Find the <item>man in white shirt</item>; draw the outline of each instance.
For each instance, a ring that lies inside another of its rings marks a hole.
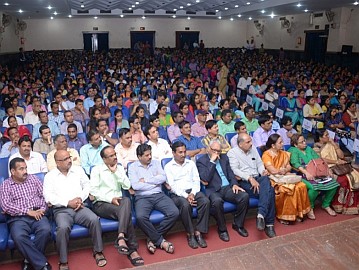
[[[45,160],[44,159],[42,155],[42,154],[35,152],[32,151],[31,145],[32,143],[29,137],[30,136],[25,135],[19,139],[18,146],[20,151],[12,155],[9,159],[9,164],[12,159],[16,157],[20,157],[24,159],[27,166],[27,170],[28,174],[34,174],[42,172],[46,173],[48,171]],[[10,176],[10,171],[9,174]]]
[[[32,106],[32,111],[30,111],[25,114],[24,123],[25,124],[30,124],[34,125],[40,122],[38,115],[38,114],[41,110],[41,104],[39,100],[34,100]]]
[[[183,142],[177,141],[172,145],[172,149],[174,158],[166,165],[164,169],[167,177],[167,182],[171,188],[170,192],[170,196],[179,210],[182,222],[183,222],[187,235],[188,245],[195,250],[199,246],[203,248],[207,247],[207,244],[202,235],[208,233],[209,220],[210,202],[208,198],[200,191],[200,180],[197,168],[194,162],[186,159],[186,147]],[[197,207],[198,216],[196,225],[193,224],[192,219],[192,207]]]
[[[260,126],[253,134],[253,143],[255,147],[260,147],[266,144],[267,140],[268,140],[269,136],[275,133],[272,129],[272,125],[273,121],[269,115],[261,115],[258,120],[258,122]]]
[[[64,118],[65,122],[62,123],[60,128],[61,134],[67,134],[67,128],[69,124],[74,123],[77,127],[78,134],[79,133],[83,133],[83,129],[81,124],[79,122],[75,121],[74,120],[73,112],[68,110],[64,112]]]
[[[158,105],[164,102],[166,98],[166,94],[161,92],[160,91],[157,95],[157,99],[150,103],[149,107],[149,111],[151,115],[155,113],[157,109]]]
[[[247,92],[248,86],[251,85],[251,77],[248,77],[248,72],[244,72],[243,76],[239,79],[237,86],[237,89],[241,91],[241,95],[239,96],[245,95]]]
[[[139,144],[132,141],[132,136],[129,129],[127,128],[124,128],[120,129],[119,134],[120,142],[116,145],[115,149],[119,163],[124,167],[127,172],[127,165],[128,163],[136,161],[138,159],[136,153],[136,149]]]
[[[19,150],[18,142],[20,138],[19,132],[18,131],[16,127],[11,127],[9,128],[8,129],[8,136],[10,140],[3,145],[0,152],[0,158],[3,158],[8,157],[20,151]]]
[[[94,196],[93,211],[99,216],[103,218],[117,220],[119,221],[118,231],[118,235],[115,242],[115,246],[120,254],[127,255],[129,259],[134,266],[139,266],[144,264],[143,258],[140,257],[137,251],[138,245],[132,220],[131,201],[128,197],[124,197],[121,189],[127,190],[132,186],[122,166],[118,165],[116,153],[112,146],[107,146],[101,150],[100,154],[104,164],[96,165],[91,172],[91,178],[90,193]]]
[[[89,229],[94,247],[93,254],[98,266],[103,267],[107,262],[103,254],[102,232],[99,218],[88,208],[84,205],[84,201],[88,198],[90,189],[90,183],[89,179],[82,168],[77,166],[72,166],[71,156],[66,150],[60,150],[55,153],[55,160],[57,167],[50,172],[45,176],[43,189],[45,201],[52,205],[55,221],[57,225],[56,244],[59,255],[59,269],[69,269],[68,262],[68,243],[72,225],[76,223]]]
[[[167,141],[161,138],[159,138],[159,135],[158,128],[154,126],[150,126],[144,131],[144,135],[148,138],[148,140],[147,144],[151,146],[152,148],[152,159],[161,161],[164,158],[171,158],[173,157],[172,150],[170,146]]]

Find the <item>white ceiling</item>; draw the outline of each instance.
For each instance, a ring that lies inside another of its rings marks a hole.
[[[140,17],[144,16],[148,17],[159,16],[171,18],[174,14],[178,18],[196,17],[207,18],[216,18],[220,16],[223,18],[247,19],[250,17],[257,19],[267,16],[272,13],[277,16],[282,16],[303,13],[306,8],[310,12],[322,11],[345,6],[354,8],[358,7],[353,4],[355,0],[248,0],[0,0],[0,11],[21,19],[50,18],[51,16],[55,18],[65,18],[71,15],[74,17],[95,16],[99,18],[104,17],[118,17],[122,14],[124,17],[135,16]],[[104,13],[100,11],[110,11],[110,13]],[[80,14],[79,11],[86,12]],[[241,18],[236,15],[241,14]],[[301,7],[296,6],[300,3]],[[20,8],[23,12],[19,13]],[[265,13],[260,12],[264,9]],[[80,8],[83,3],[84,7]],[[246,2],[250,2],[249,6]]]

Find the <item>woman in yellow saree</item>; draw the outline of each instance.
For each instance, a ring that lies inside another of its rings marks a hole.
[[[302,221],[303,218],[311,209],[306,185],[302,182],[300,182],[293,184],[286,184],[278,183],[271,179],[272,186],[274,187],[276,196],[276,216],[282,224],[289,224],[289,222],[297,221]],[[283,139],[277,134],[272,134],[265,145],[266,149],[262,156],[263,163],[268,172],[273,175],[286,175],[290,174],[291,168],[289,161],[290,161],[290,154],[283,150]]]

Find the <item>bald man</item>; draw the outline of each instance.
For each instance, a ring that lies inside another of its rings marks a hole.
[[[74,223],[81,225],[89,229],[94,247],[93,253],[97,266],[103,267],[107,262],[103,254],[102,232],[99,218],[90,209],[85,206],[84,201],[88,198],[90,189],[90,183],[89,179],[82,168],[78,166],[72,166],[72,161],[69,152],[65,150],[58,150],[55,155],[56,168],[51,171],[45,176],[44,183],[44,195],[46,202],[52,206],[55,219],[57,225],[56,234],[56,244],[60,259],[59,266],[59,270],[68,270],[68,243],[71,230]]]
[[[262,231],[264,230],[267,236],[271,238],[277,236],[274,229],[275,209],[275,194],[270,182],[267,171],[257,151],[252,142],[252,138],[246,133],[239,133],[237,142],[238,146],[232,149],[228,152],[228,156],[231,168],[234,173],[236,178],[239,182],[240,186],[248,193],[251,198],[256,198],[259,200],[258,205],[257,221],[256,225],[258,230]]]

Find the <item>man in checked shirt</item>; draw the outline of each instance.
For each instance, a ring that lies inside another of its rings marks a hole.
[[[48,263],[44,254],[47,242],[51,239],[51,228],[47,217],[45,216],[47,208],[43,195],[43,187],[41,181],[34,175],[27,174],[27,167],[24,159],[17,157],[10,161],[10,168],[11,176],[2,183],[0,187],[0,206],[7,215],[8,219],[7,223],[12,237],[16,246],[25,259],[23,264],[22,269],[32,269],[31,266],[36,270],[44,270],[51,269],[51,265]],[[35,234],[35,241],[30,240],[29,233]]]

